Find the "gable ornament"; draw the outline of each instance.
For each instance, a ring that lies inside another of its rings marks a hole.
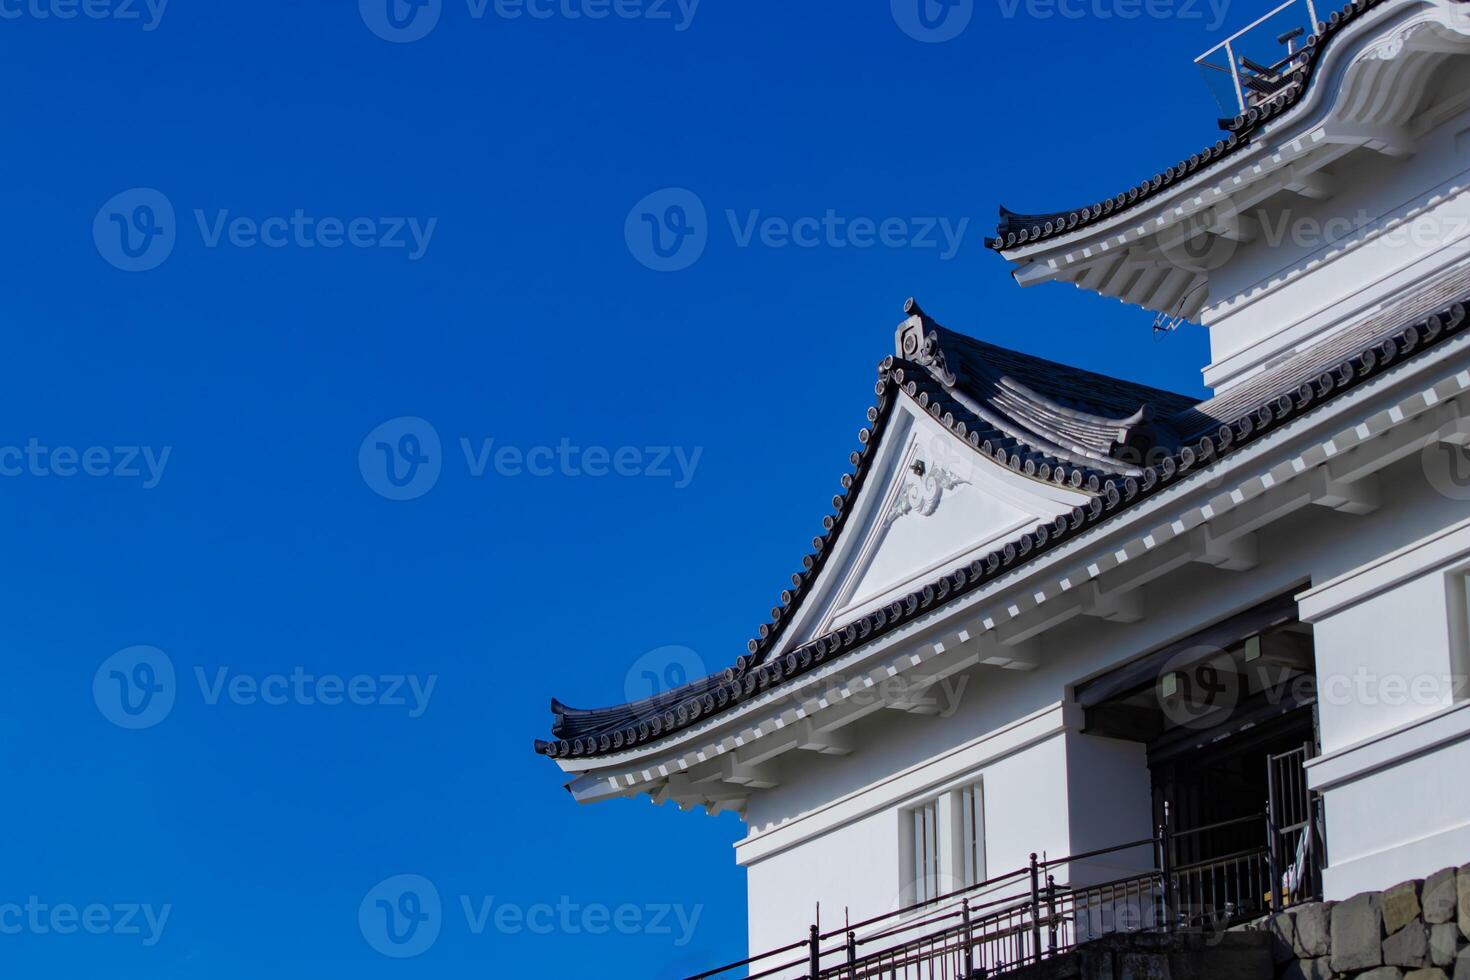
[[[970,483],[940,463],[926,463],[921,460],[916,460],[910,467],[912,476],[906,479],[905,485],[885,517],[883,524],[885,529],[906,514],[915,513],[924,517],[931,516],[937,509],[945,492]]]

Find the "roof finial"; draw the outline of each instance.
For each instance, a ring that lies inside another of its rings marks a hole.
[[[923,319],[929,319],[921,308],[915,298],[911,296],[905,302],[903,306],[903,310],[906,316],[917,316]]]

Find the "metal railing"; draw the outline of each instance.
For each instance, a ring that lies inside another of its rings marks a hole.
[[[1222,110],[1233,116],[1268,99],[1286,85],[1287,75],[1302,52],[1306,39],[1316,32],[1317,19],[1314,0],[1288,0],[1246,27],[1237,31],[1195,59]]]
[[[1274,855],[1279,851],[1278,834],[1268,815],[1258,814],[1176,832],[1171,830],[1166,817],[1153,837],[1047,861],[1033,853],[1027,866],[916,904],[823,932],[819,924],[810,925],[807,938],[685,979],[733,978],[744,968],[747,980],[778,977],[789,980],[972,980],[989,977],[1066,951],[1092,939],[1123,932],[1153,932],[1220,927],[1304,901],[1314,893],[1304,887],[1285,889]],[[1100,883],[1058,884],[1055,875],[1097,858],[1149,848],[1151,868]],[[1175,866],[1181,842],[1249,832],[1261,845]]]

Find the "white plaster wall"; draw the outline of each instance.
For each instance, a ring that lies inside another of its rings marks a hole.
[[[912,885],[903,859],[908,846],[906,810],[956,786],[979,782],[984,786],[985,858],[989,878],[1026,867],[1032,850],[1057,856],[1067,852],[1069,824],[1066,791],[1067,742],[1061,732],[981,766],[949,767],[944,779],[917,792],[903,793],[890,805],[747,865],[752,951],[775,948],[804,938],[820,901],[823,931],[834,928],[844,921],[859,921],[903,907]],[[921,786],[930,776],[922,773],[908,785]],[[958,880],[946,885],[946,890],[961,887]]]
[[[1327,170],[1340,175],[1331,198],[1318,201],[1286,193],[1264,211],[1247,210],[1246,217],[1265,217],[1256,240],[1238,246],[1225,265],[1211,272],[1211,304],[1201,318],[1210,331],[1212,363],[1204,370],[1205,383],[1220,391],[1261,371],[1275,359],[1303,347],[1401,294],[1405,287],[1447,265],[1465,261],[1470,251],[1470,112],[1462,112],[1421,136],[1415,156],[1400,160],[1360,149]],[[1470,84],[1470,69],[1458,69],[1444,84]]]
[[[746,815],[751,833],[737,847],[737,857],[749,870],[751,947],[754,952],[801,939],[819,900],[825,923],[836,923],[846,904],[856,918],[895,907],[902,887],[900,810],[963,778],[984,779],[988,870],[993,874],[1023,865],[1032,849],[1057,857],[1150,834],[1149,779],[1141,746],[1078,733],[1078,716],[1060,707],[1072,685],[1282,592],[1339,579],[1470,517],[1468,504],[1433,489],[1416,454],[1380,474],[1382,509],[1361,517],[1307,505],[1260,537],[1260,565],[1246,574],[1188,565],[1145,587],[1146,618],[1132,625],[1081,618],[1055,627],[1043,638],[1040,669],[1028,672],[981,667],[951,679],[949,717],[925,717],[885,709],[851,727],[860,749],[846,758],[797,752],[781,757],[781,786],[753,793]],[[1319,636],[1318,652],[1330,666],[1362,662],[1401,668],[1436,650],[1449,657],[1448,602],[1426,585],[1417,585]],[[1470,809],[1455,798],[1411,794],[1392,781],[1360,795],[1328,795],[1329,852],[1334,858],[1401,845],[1405,834],[1442,833]],[[1348,704],[1322,721],[1329,752],[1361,732],[1399,723]],[[1403,823],[1384,796],[1404,810],[1425,809],[1430,822]],[[1073,870],[1079,880],[1098,880],[1116,869],[1097,865]],[[1436,867],[1470,860],[1470,848],[1441,853]],[[1374,802],[1371,816],[1357,822],[1336,814]],[[1141,868],[1151,858],[1143,852],[1131,856]],[[1353,831],[1378,836],[1352,843]]]
[[[1067,756],[1069,854],[1079,854],[1152,836],[1151,785],[1144,745],[1090,734],[1069,733]],[[1068,866],[1065,880],[1086,884],[1116,879],[1152,866],[1152,848],[1138,848],[1113,853]]]
[[[1441,868],[1463,864],[1470,855],[1470,757],[1470,703],[1463,702],[1384,737],[1362,744],[1350,752],[1324,757],[1311,770],[1312,785],[1325,790],[1329,866],[1323,878],[1327,898],[1340,900],[1366,890],[1383,889],[1408,878],[1423,877]]]
[[[1370,596],[1314,625],[1318,671],[1320,737],[1325,755],[1427,715],[1451,702],[1449,675],[1453,671],[1445,577],[1441,572],[1419,576],[1378,595]]]
[[[900,812],[894,808],[842,826],[804,843],[799,850],[749,865],[747,873],[751,951],[762,951],[807,938],[807,930],[814,921],[818,901],[822,907],[822,927],[824,931],[842,923],[847,910],[853,922],[899,907],[896,897],[901,884],[900,865],[901,847]]]
[[[1321,583],[1300,599],[1304,618],[1314,621],[1320,689],[1318,708],[1323,755],[1309,767],[1310,784],[1325,795],[1328,869],[1324,879],[1328,897],[1338,899],[1470,860],[1470,730],[1470,701],[1465,701],[1466,645],[1465,570],[1470,561],[1470,520],[1461,501],[1458,520],[1405,545],[1379,530],[1380,554],[1346,573]],[[1400,475],[1400,485],[1407,492],[1408,476]]]

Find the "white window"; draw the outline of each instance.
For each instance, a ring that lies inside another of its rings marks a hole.
[[[914,903],[930,902],[940,894],[941,871],[940,867],[941,853],[939,838],[939,800],[934,800],[911,811],[912,828]]]
[[[905,812],[904,871],[909,886],[905,893],[906,904],[928,903],[945,894],[983,882],[986,876],[983,791],[980,782],[952,789]]]
[[[960,876],[965,886],[977,885],[986,879],[984,825],[984,806],[982,785],[977,783],[962,788],[957,793],[960,815],[958,822],[961,837],[959,850],[963,865]]]

